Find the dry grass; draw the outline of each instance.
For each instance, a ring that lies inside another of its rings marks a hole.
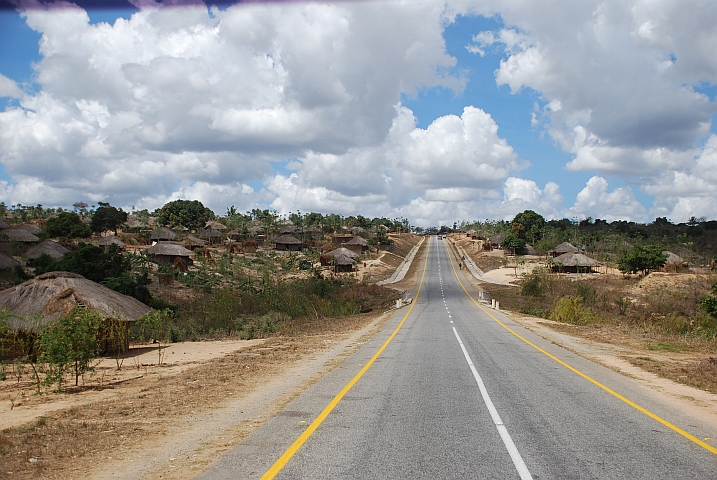
[[[148,446],[160,441],[173,425],[181,423],[184,416],[201,412],[219,406],[228,398],[236,398],[246,394],[269,376],[279,373],[308,355],[326,348],[326,337],[341,337],[366,325],[375,319],[376,315],[369,314],[335,319],[321,318],[304,320],[288,327],[295,336],[300,330],[301,336],[269,338],[262,345],[247,348],[233,354],[210,361],[173,376],[159,376],[153,379],[141,378],[114,387],[118,389],[126,388],[130,393],[119,398],[54,412],[30,425],[3,430],[0,434],[0,477],[7,475],[13,478],[74,478],[84,476],[105,459],[126,459]]]
[[[631,363],[645,370],[656,374],[662,377],[716,394],[717,394],[717,357],[711,356],[702,356],[684,361],[675,361],[674,359],[662,360],[658,360],[649,356],[629,357],[628,359]]]

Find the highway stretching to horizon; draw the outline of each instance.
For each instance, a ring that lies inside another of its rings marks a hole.
[[[469,478],[506,479],[717,479],[717,451],[706,439],[717,438],[717,432],[663,401],[646,386],[539,338],[501,313],[479,304],[447,246],[448,241],[431,236],[421,265],[421,278],[413,293],[414,303],[397,311],[382,329],[343,363],[306,390],[285,409],[220,458],[197,478],[211,480],[244,478],[313,479],[460,479]]]

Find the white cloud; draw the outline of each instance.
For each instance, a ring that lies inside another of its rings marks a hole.
[[[41,60],[35,65],[39,93],[23,95],[13,81],[0,76],[0,94],[20,97],[20,106],[0,111],[0,161],[18,186],[40,184],[63,191],[62,201],[71,203],[85,196],[111,200],[116,203],[134,200],[170,198],[178,185],[243,184],[266,176],[272,169],[268,162],[308,155],[342,155],[351,149],[364,149],[382,145],[396,115],[394,106],[402,94],[437,85],[461,91],[464,81],[447,73],[456,60],[447,54],[442,34],[447,16],[443,2],[418,1],[408,4],[378,3],[235,5],[223,10],[194,7],[147,6],[127,20],[91,25],[86,11],[68,4],[61,9],[35,3],[23,14],[29,26],[42,34],[40,45]]]
[[[0,97],[4,97],[19,98],[22,96],[22,92],[15,82],[9,78],[1,74],[0,75]]]
[[[501,187],[505,178],[528,165],[518,160],[517,155],[506,141],[498,136],[498,128],[492,117],[482,110],[474,107],[466,107],[461,117],[450,115],[437,118],[425,129],[418,128],[412,111],[398,105],[393,123],[385,142],[375,147],[355,148],[342,155],[312,153],[300,158],[295,167],[296,173],[288,177],[276,177],[272,188],[277,192],[276,207],[285,209],[292,205],[304,211],[321,206],[348,214],[364,209],[386,208],[398,214],[416,199],[445,207],[450,204],[492,198],[496,195],[495,189]]]
[[[600,176],[594,176],[587,181],[585,188],[578,193],[574,204],[568,211],[568,216],[583,219],[589,216],[593,218],[600,218],[611,222],[617,220],[646,221],[646,208],[636,200],[631,188],[618,188],[608,193],[608,182]]]

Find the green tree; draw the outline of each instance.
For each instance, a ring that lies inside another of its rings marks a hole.
[[[92,231],[89,225],[84,224],[79,216],[73,212],[61,212],[54,217],[47,220],[45,228],[46,234],[51,237],[80,238],[86,238],[91,236]]]
[[[526,242],[524,239],[517,236],[511,233],[506,236],[503,240],[500,245],[504,250],[511,250],[514,255],[517,249],[521,249],[526,246]]]
[[[86,278],[99,283],[109,277],[118,277],[131,270],[131,261],[123,256],[116,245],[111,245],[107,252],[97,246],[81,244],[81,248],[77,251],[59,261],[55,261],[44,255],[40,257],[36,263],[36,274],[44,273],[52,271],[66,271],[80,274]]]
[[[516,215],[511,225],[511,232],[515,235],[534,244],[534,243],[542,238],[542,232],[546,224],[544,217],[537,213],[531,210],[527,210]]]
[[[658,245],[635,245],[633,248],[622,253],[618,261],[618,266],[621,272],[626,273],[635,273],[640,272],[647,274],[653,270],[663,267],[669,255],[662,253],[662,248]]]
[[[176,200],[166,204],[157,211],[159,223],[163,225],[173,227],[171,228],[184,227],[194,231],[204,227],[207,221],[214,219],[215,215],[213,211],[205,206],[198,200]]]
[[[79,377],[85,373],[94,370],[90,362],[99,355],[101,349],[100,340],[100,326],[102,318],[98,312],[82,307],[78,307],[68,315],[61,317],[58,321],[52,322],[43,329],[39,339],[40,355],[40,361],[47,364],[45,383],[50,384],[57,384],[57,391],[61,390],[64,374],[69,371],[73,371],[75,378],[75,385],[78,385]]]
[[[117,235],[117,228],[127,220],[128,214],[121,209],[111,206],[109,203],[99,202],[99,206],[92,217],[90,225],[91,230],[96,233],[100,233],[109,230],[113,230]]]

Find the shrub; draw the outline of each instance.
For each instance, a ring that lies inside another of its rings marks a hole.
[[[576,292],[578,297],[582,297],[585,304],[592,305],[596,302],[597,298],[597,291],[595,287],[586,283],[576,283]]]
[[[598,319],[589,307],[583,307],[583,298],[579,296],[567,296],[557,300],[554,305],[551,313],[549,319],[554,321],[576,325],[585,325],[595,323]]]
[[[699,301],[699,305],[702,310],[713,317],[717,318],[717,297],[709,295],[704,295]],[[713,283],[711,291],[715,295],[717,295],[717,283]]]
[[[91,361],[99,355],[101,349],[100,340],[100,326],[102,318],[98,312],[82,307],[77,307],[68,315],[61,317],[58,321],[49,323],[40,334],[39,343],[40,353],[39,358],[41,362],[47,364],[45,384],[57,384],[57,391],[61,390],[64,374],[68,371],[74,371],[76,386],[80,376],[93,369]]]
[[[541,277],[538,275],[534,274],[527,277],[523,284],[521,288],[521,294],[524,296],[535,297],[539,297],[543,295],[543,283]]]

